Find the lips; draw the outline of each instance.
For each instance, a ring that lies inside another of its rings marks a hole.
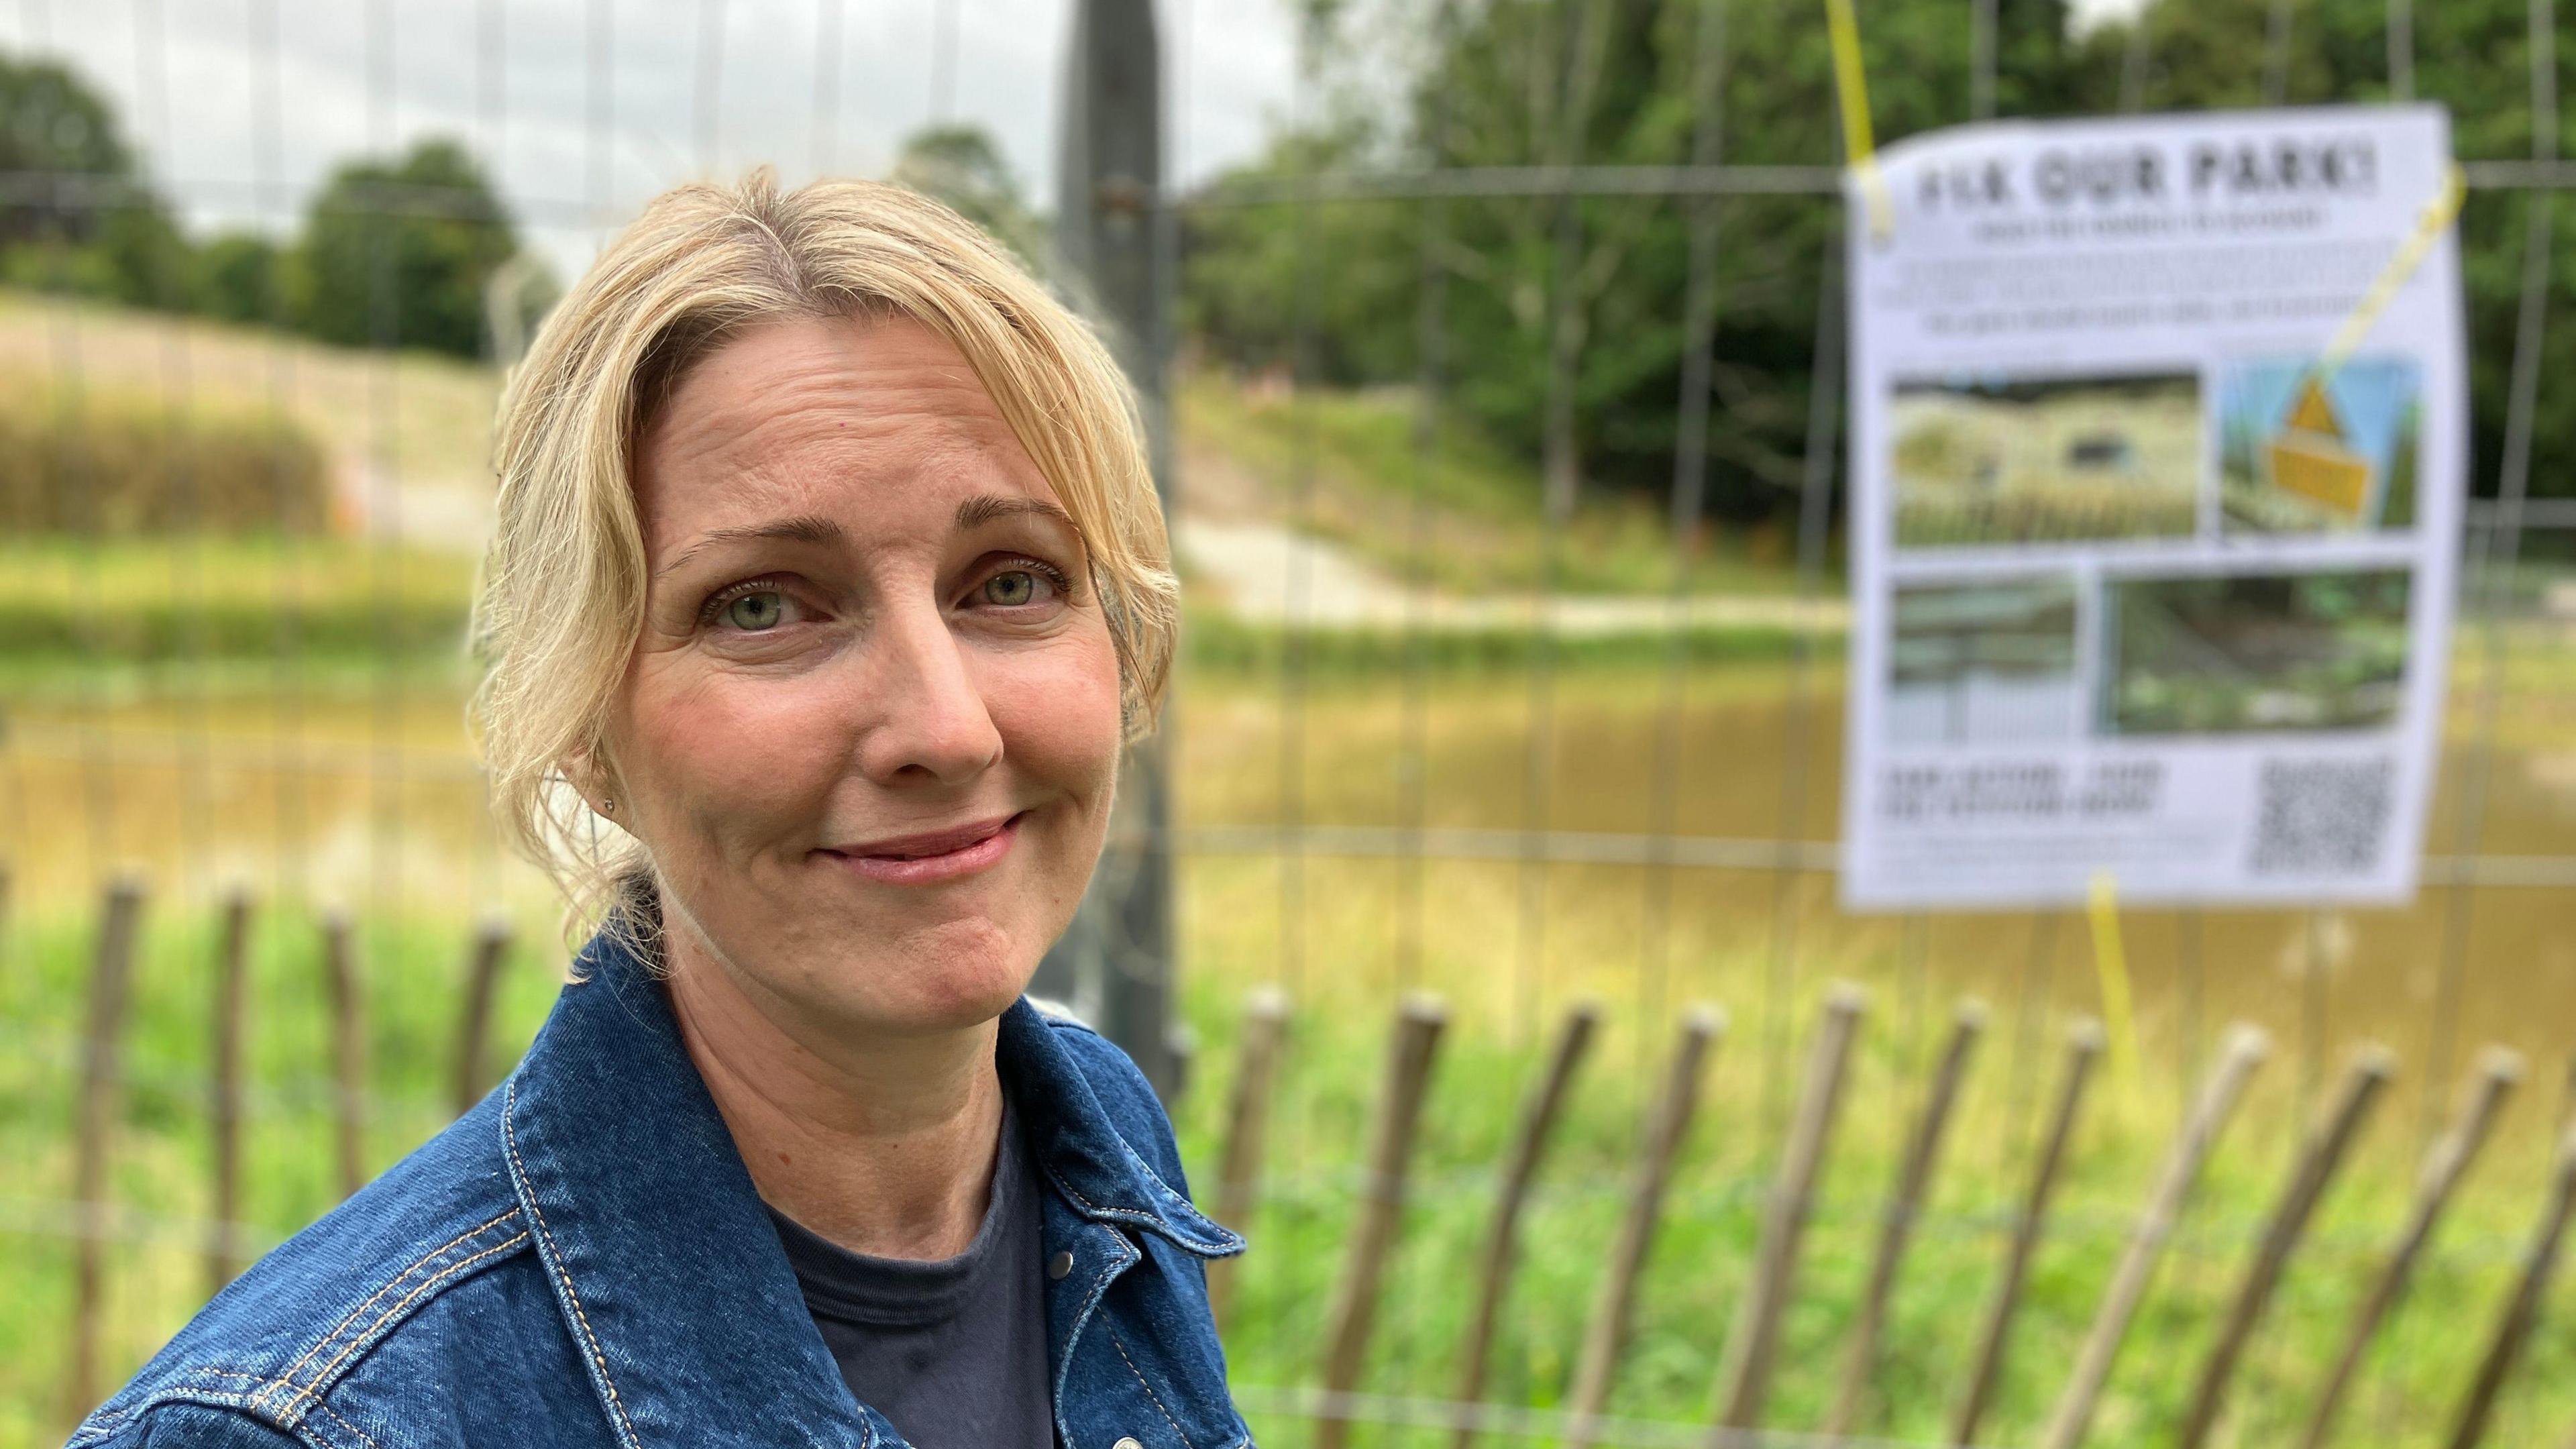
[[[906,885],[927,884],[976,873],[1001,860],[1010,849],[1025,811],[943,830],[882,839],[818,852],[838,861],[862,877],[884,883]]]

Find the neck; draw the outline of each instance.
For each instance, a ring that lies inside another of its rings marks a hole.
[[[675,921],[663,940],[669,963],[669,994],[685,1046],[712,1095],[763,1200],[804,1226],[851,1251],[882,1257],[926,1259],[953,1257],[970,1246],[986,1211],[1000,1127],[1001,1093],[994,1060],[995,1022],[928,1035],[887,1035],[839,1021],[819,1020],[722,961]]]

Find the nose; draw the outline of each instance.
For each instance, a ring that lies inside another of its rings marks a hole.
[[[965,652],[938,605],[926,601],[888,609],[875,620],[861,649],[868,663],[860,672],[860,717],[867,722],[855,746],[858,771],[874,782],[891,787],[910,782],[967,783],[1000,760],[1004,746]]]

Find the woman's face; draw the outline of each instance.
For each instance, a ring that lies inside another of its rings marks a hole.
[[[1078,533],[963,356],[915,321],[829,319],[770,323],[728,342],[685,375],[638,445],[636,484],[649,573],[645,622],[606,733],[616,820],[643,841],[658,869],[677,970],[703,957],[753,992],[835,1026],[898,1034],[952,1029],[992,1018],[1015,998],[1073,913],[1102,847],[1121,741],[1117,661]]]

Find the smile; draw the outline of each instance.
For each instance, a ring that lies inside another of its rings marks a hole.
[[[844,850],[819,851],[869,881],[900,885],[933,884],[978,873],[998,862],[1009,852],[1026,811],[1003,818],[953,830],[866,844]]]

